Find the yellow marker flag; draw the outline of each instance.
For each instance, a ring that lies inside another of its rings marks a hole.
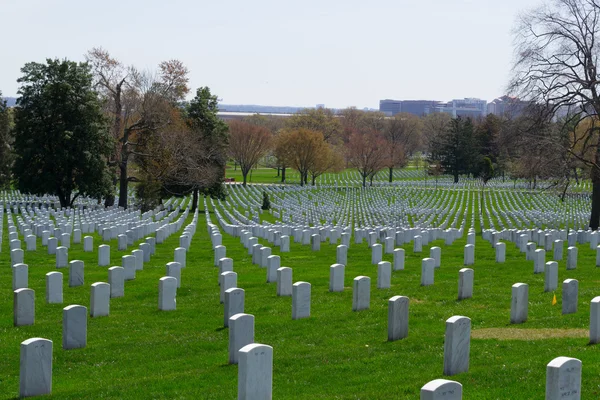
[[[552,301],[552,302],[553,307],[556,303],[557,305],[557,301],[555,293]]]

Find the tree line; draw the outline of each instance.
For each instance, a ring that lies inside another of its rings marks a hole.
[[[131,181],[136,183],[135,188],[142,210],[153,208],[165,197],[194,193],[194,208],[201,193],[223,198],[224,194],[222,185],[227,158],[227,125],[217,117],[217,97],[206,87],[198,88],[192,100],[186,103],[185,96],[189,93],[187,68],[178,60],[170,60],[160,63],[155,71],[141,71],[132,66],[123,65],[102,48],[94,48],[86,54],[86,62],[77,63],[69,60],[48,59],[45,63],[31,62],[22,67],[17,103],[13,109],[8,109],[5,102],[0,102],[0,186],[38,195],[50,194],[58,196],[62,207],[72,206],[78,197],[85,196],[104,200],[106,207],[115,204],[115,185],[119,190],[119,206],[127,209]]]

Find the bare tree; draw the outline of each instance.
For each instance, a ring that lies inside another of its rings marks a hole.
[[[539,8],[523,14],[515,31],[517,57],[514,67],[514,75],[510,86],[514,94],[522,98],[542,105],[542,119],[558,116],[562,113],[569,113],[568,123],[578,124],[588,117],[597,117],[600,112],[600,96],[598,85],[598,46],[597,42],[599,30],[600,6],[597,0],[554,0]],[[581,136],[567,151],[593,169],[591,175],[593,185],[592,204],[589,227],[596,231],[600,223],[600,135],[595,134],[600,127],[592,123],[585,135]]]
[[[379,132],[366,132],[356,132],[352,134],[346,147],[346,151],[348,162],[357,169],[361,176],[363,181],[363,187],[366,187],[366,179],[373,176],[379,171],[385,168],[387,154],[385,141]]]
[[[140,135],[163,128],[169,121],[170,113],[169,108],[182,99],[189,92],[187,75],[188,69],[178,60],[171,60],[160,63],[156,73],[138,71],[133,67],[124,65],[119,61],[111,57],[107,51],[101,48],[95,48],[86,53],[86,60],[92,67],[95,78],[96,89],[103,95],[108,113],[112,120],[112,134],[115,140],[115,148],[108,162],[110,167],[119,169],[119,206],[127,208],[128,183],[137,179],[128,175],[129,162],[132,156],[142,156],[145,154],[135,151]],[[107,198],[107,205],[112,205],[114,198]]]
[[[243,185],[245,186],[247,182],[247,176],[253,166],[257,164],[259,160],[267,154],[270,148],[272,136],[266,128],[241,121],[232,121],[229,125],[229,151],[230,157],[239,164],[243,177]]]
[[[415,151],[419,144],[423,128],[423,124],[420,118],[414,115],[406,113],[399,113],[392,118],[388,119],[383,132],[383,136],[387,143],[387,167],[389,171],[389,182],[393,182],[393,168],[405,166],[409,155]]]

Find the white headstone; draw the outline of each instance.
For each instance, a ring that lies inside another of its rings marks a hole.
[[[571,270],[576,269],[577,265],[578,252],[578,248],[573,246],[567,248],[567,270]]]
[[[352,311],[359,311],[369,309],[370,305],[370,278],[366,276],[359,276],[353,279],[353,300]]]
[[[470,344],[471,320],[463,316],[453,316],[446,321],[446,328],[444,344],[444,375],[450,376],[458,374],[463,372],[467,372],[469,368]]]
[[[226,271],[220,274],[220,303],[224,303],[225,291],[229,289],[237,287],[237,273],[230,271]]]
[[[545,400],[581,400],[581,382],[582,364],[580,360],[574,358],[562,357],[557,357],[550,362],[547,366],[546,385],[546,391]]]
[[[292,296],[292,269],[287,267],[282,267],[277,270],[277,296]]]
[[[512,286],[511,313],[510,320],[511,324],[517,324],[525,322],[527,320],[528,310],[528,285],[524,283],[517,283]]]
[[[159,310],[164,311],[171,311],[176,309],[176,302],[177,284],[178,282],[176,278],[170,276],[166,276],[159,279],[159,287],[158,306]]]
[[[238,364],[238,351],[245,346],[254,342],[254,336],[255,318],[252,314],[238,313],[229,318],[229,344],[228,348],[229,356],[229,364]]]
[[[277,271],[280,267],[280,256],[276,255],[269,255],[267,258],[267,283],[277,282]]]
[[[391,286],[391,263],[386,261],[382,261],[378,263],[377,282],[377,289],[389,289]]]
[[[69,287],[73,287],[82,286],[84,283],[84,262],[80,260],[74,260],[69,263]]]
[[[166,276],[168,277],[172,277],[176,279],[176,287],[179,288],[181,287],[181,266],[182,265],[177,262],[170,262],[166,264]]]
[[[600,295],[591,300],[590,307],[590,334],[589,332],[590,340],[590,344],[596,344],[600,343]]]
[[[421,388],[420,396],[420,400],[462,400],[462,386],[459,382],[442,379],[436,379],[428,383]]]
[[[110,263],[110,246],[108,245],[100,245],[98,248],[98,265],[101,266],[108,266]]]
[[[125,272],[124,267],[114,266],[108,269],[108,282],[110,286],[110,297],[115,298],[124,297],[124,292]]]
[[[336,263],[338,264],[347,265],[347,255],[348,247],[345,245],[338,245],[336,251]]]
[[[27,288],[22,288],[14,291],[13,296],[14,326],[24,326],[33,325],[35,320],[35,294],[34,290]]]
[[[396,271],[400,270],[404,270],[405,256],[405,250],[401,248],[398,248],[394,250],[393,255],[393,270]]]
[[[300,319],[310,317],[311,301],[311,284],[307,282],[297,282],[293,284],[292,301],[292,320]]]
[[[465,266],[469,266],[474,264],[474,245],[470,244],[468,244],[464,246],[464,264]]]
[[[422,260],[421,281],[421,286],[428,286],[434,284],[434,270],[435,260],[431,258],[426,258]]]
[[[93,250],[93,237],[91,236],[85,236],[83,240],[83,245],[84,243],[83,249],[84,247],[84,252],[92,252]]]
[[[574,279],[567,279],[563,281],[562,290],[562,314],[571,314],[577,312],[578,298],[578,281]]]
[[[63,274],[59,272],[54,271],[46,274],[46,302],[50,304],[61,304],[63,301]]]
[[[110,285],[107,283],[101,282],[97,282],[91,285],[91,291],[90,314],[91,317],[100,317],[109,315],[110,307]]]
[[[52,341],[41,338],[31,338],[22,342],[20,348],[20,374],[19,397],[30,397],[51,394],[52,388]]]
[[[244,313],[244,305],[245,293],[243,289],[239,288],[230,288],[225,291],[224,302],[224,326],[228,328],[229,322],[229,318],[235,314]]]
[[[544,291],[549,292],[553,291],[557,289],[558,281],[558,263],[555,261],[549,261],[551,262],[546,262],[545,266],[544,277]]]
[[[388,300],[388,341],[395,341],[408,337],[409,300],[409,298],[404,296],[394,296]]]
[[[439,247],[431,247],[430,250],[430,258],[434,259],[434,267],[438,269],[441,265],[441,248]]]
[[[469,299],[467,298],[472,298],[473,293],[474,273],[473,269],[467,268],[462,268],[459,272],[458,298],[458,300]]]
[[[86,347],[87,341],[87,308],[80,305],[71,305],[63,308],[63,349],[67,350],[72,349],[82,348]]]
[[[330,266],[330,271],[329,292],[342,292],[344,289],[344,285],[345,265],[337,263],[339,264],[334,264]]]
[[[257,343],[253,343],[245,346],[239,350],[238,357],[238,400],[247,400],[272,399],[272,387],[273,347]]]
[[[19,289],[28,287],[28,264],[19,263],[12,266],[12,287],[13,291]]]

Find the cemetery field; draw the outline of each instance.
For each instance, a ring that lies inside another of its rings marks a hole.
[[[566,270],[567,242],[563,242],[565,256],[558,263],[558,290],[544,293],[544,274],[533,274],[533,263],[512,243],[506,240],[506,262],[496,264],[494,248],[481,237],[481,227],[476,228],[473,298],[457,301],[458,275],[463,263],[466,234],[447,246],[443,240],[432,241],[416,254],[411,243],[401,246],[406,252],[405,269],[392,272],[390,289],[377,289],[377,265],[371,265],[371,250],[365,242],[349,245],[343,292],[329,293],[329,267],[336,262],[336,244],[322,243],[319,252],[290,240],[290,252],[283,252],[260,237],[258,242],[272,248],[272,254],[281,256],[281,265],[293,269],[293,282],[303,281],[311,283],[310,318],[292,320],[292,298],[276,296],[276,283],[266,283],[266,269],[253,264],[251,257],[238,238],[222,232],[222,242],[237,274],[237,286],[245,290],[245,313],[255,315],[255,342],[273,346],[273,399],[418,399],[421,386],[434,379],[445,378],[461,382],[466,399],[544,399],[546,365],[559,355],[582,360],[582,399],[600,398],[600,345],[589,345],[590,300],[600,294],[600,268],[596,268],[596,252],[587,244],[580,244],[576,270]],[[53,364],[52,397],[63,399],[102,398],[129,399],[167,398],[194,399],[236,399],[239,366],[228,364],[228,329],[223,327],[223,306],[219,300],[218,272],[204,214],[200,214],[177,294],[177,310],[158,311],[158,283],[179,244],[179,232],[170,236],[132,281],[125,282],[125,297],[110,299],[110,316],[88,319],[87,347],[68,351],[62,349],[62,308],[73,303],[90,307],[90,284],[107,281],[107,267],[98,267],[98,244],[111,244],[111,265],[121,265],[121,257],[131,251],[117,251],[117,240],[104,242],[94,233],[94,252],[84,252],[81,244],[71,244],[69,259],[85,261],[85,285],[72,288],[68,287],[68,268],[56,269],[55,260],[37,238],[37,251],[25,252],[25,263],[29,265],[29,287],[35,290],[35,325],[13,328],[13,300],[7,222],[5,217],[0,275],[0,398],[17,398],[19,391],[19,343],[34,336],[53,340]],[[469,371],[450,377],[443,377],[445,320],[458,314],[472,319]],[[408,338],[387,342],[388,300],[397,294],[410,298]],[[511,286],[519,281],[529,285],[529,309],[526,323],[510,324]],[[352,281],[359,275],[371,277],[370,309],[353,313]],[[58,270],[64,274],[64,304],[45,304],[45,273]],[[441,247],[441,266],[435,270],[435,283],[430,286],[421,286],[421,263],[433,245]],[[562,316],[562,281],[569,278],[579,280],[578,312]],[[473,220],[472,211],[481,207],[475,196],[472,205],[466,206],[465,221]],[[210,220],[216,224],[217,216],[209,201]],[[392,254],[383,254],[383,260],[393,262]],[[490,212],[490,222],[498,224],[498,219]],[[500,207],[489,200],[486,207]],[[191,213],[183,225],[192,222]],[[271,213],[266,219],[276,221]],[[554,294],[558,304],[551,304]]]
[[[247,183],[272,184],[281,184],[281,176],[277,176],[277,170],[273,168],[260,167],[251,170],[248,176]],[[408,166],[394,171],[394,181],[401,181],[417,179],[429,180],[434,181],[434,177],[428,177],[426,172],[423,167],[417,168],[413,165]],[[349,168],[337,173],[326,173],[318,177],[316,181],[319,184],[329,183],[341,179],[358,177],[357,169]],[[234,165],[228,164],[225,174],[225,178],[234,178],[236,183],[243,183],[243,177],[240,168],[234,169]],[[287,167],[286,172],[286,183],[291,184],[299,184],[300,176],[297,171]],[[388,179],[388,170],[383,170],[375,175],[374,182],[386,182]],[[312,183],[309,177],[308,186]]]

